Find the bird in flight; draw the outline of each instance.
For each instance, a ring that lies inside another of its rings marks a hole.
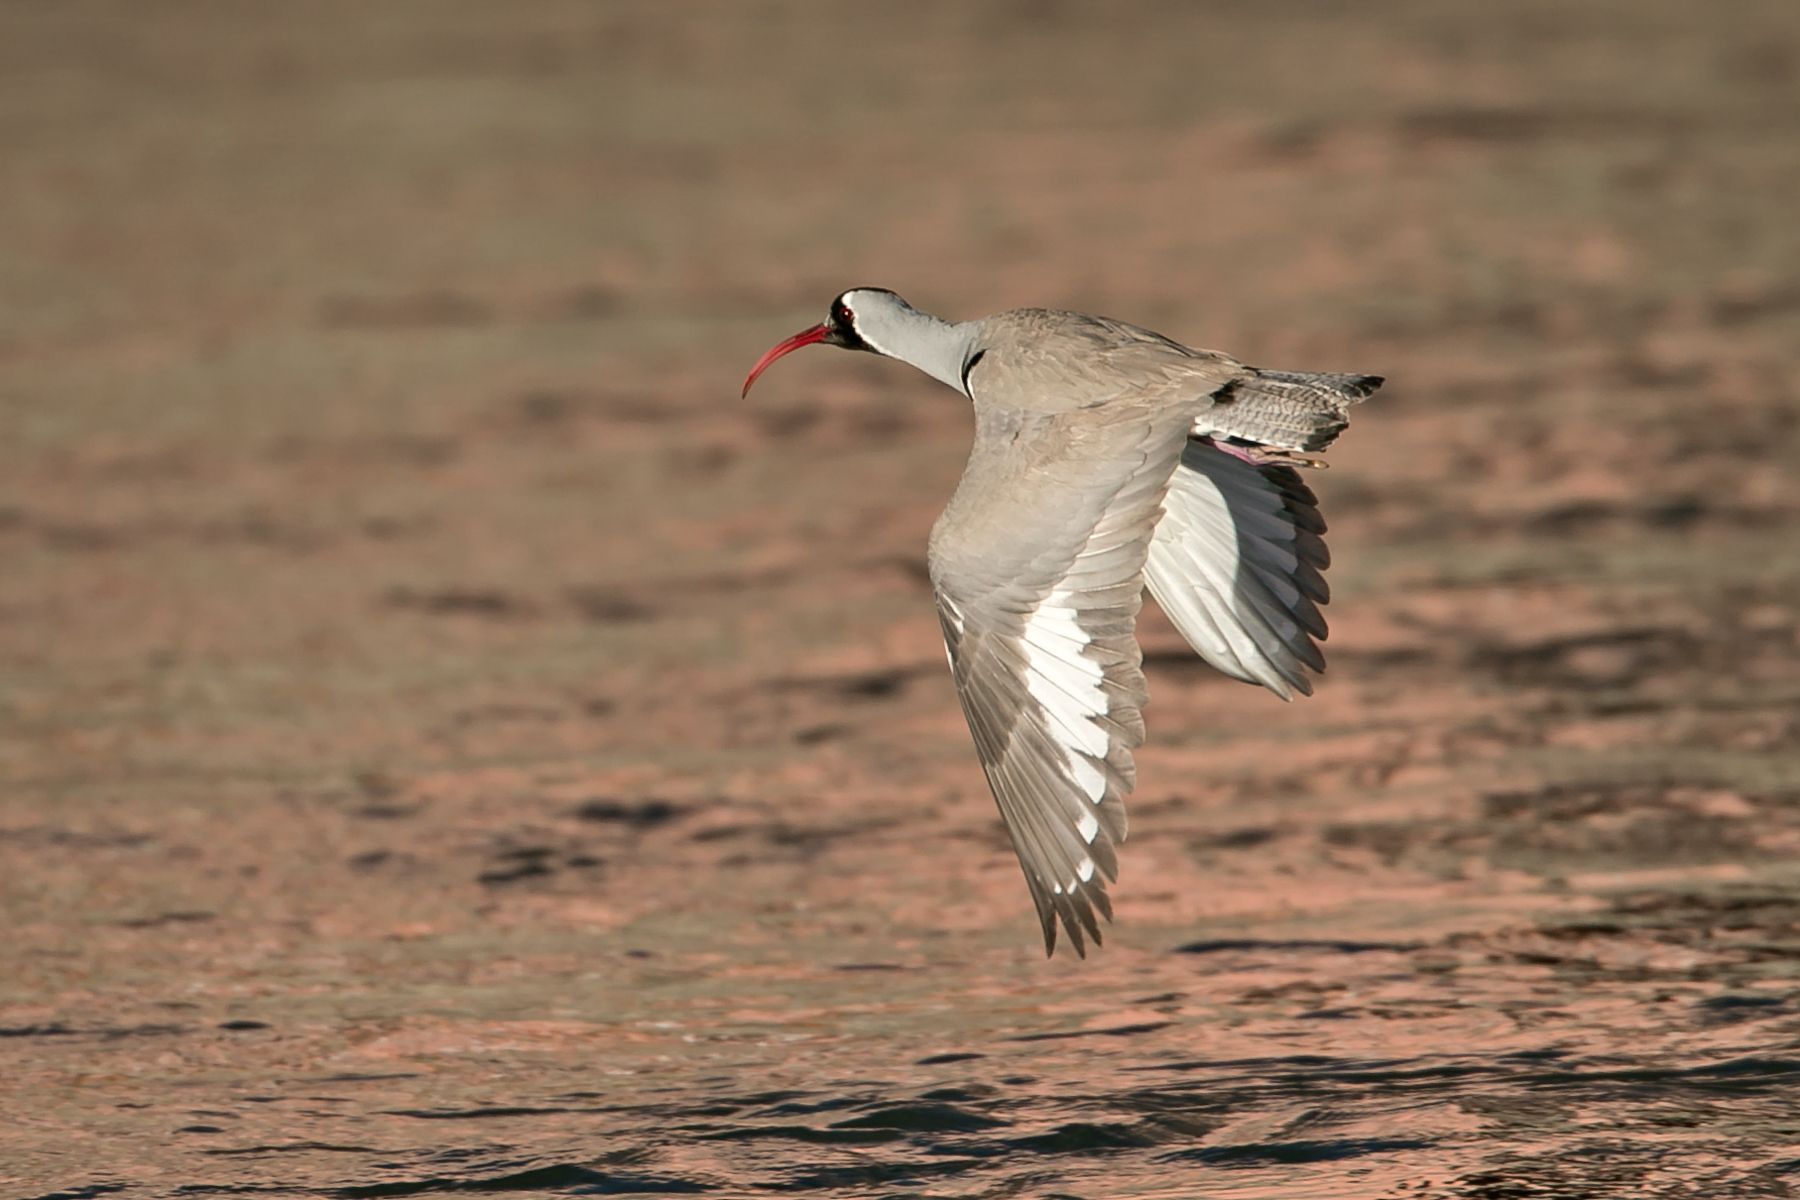
[[[917,310],[886,288],[855,288],[836,297],[825,320],[775,345],[750,369],[743,395],[775,360],[807,345],[826,344],[900,359],[967,397],[974,405],[975,439],[965,472],[929,537],[928,566],[955,689],[1039,915],[1047,954],[1054,953],[1059,923],[1079,956],[1113,914],[1105,884],[1117,879],[1116,845],[1126,837],[1125,797],[1136,783],[1132,751],[1144,741],[1146,688],[1134,626],[1145,586],[1198,655],[1228,676],[1266,687],[1284,699],[1311,692],[1309,673],[1323,670],[1326,546],[1315,496],[1299,476],[1347,425],[1348,410],[1382,385],[1379,375],[1267,371],[1114,319],[1028,307],[954,324]]]

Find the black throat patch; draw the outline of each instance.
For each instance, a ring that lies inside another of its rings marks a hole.
[[[970,391],[969,382],[970,371],[985,357],[986,349],[981,349],[972,354],[962,367],[961,378],[962,390],[968,395]]]

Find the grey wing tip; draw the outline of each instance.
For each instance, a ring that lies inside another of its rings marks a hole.
[[[1082,925],[1073,912],[1059,912],[1062,923],[1068,935],[1068,943],[1079,959],[1085,960],[1087,956],[1087,948]],[[1055,944],[1055,929],[1053,925],[1046,939],[1046,958],[1053,957]],[[1087,936],[1091,936],[1096,947],[1103,942],[1097,926],[1089,925],[1087,929]]]
[[[1048,960],[1054,956],[1057,940],[1057,927],[1056,914],[1034,884],[1031,890],[1039,915],[1045,950],[1045,956]]]
[[[1045,927],[1045,956],[1047,960],[1054,958],[1057,941],[1057,924],[1053,921]],[[1078,958],[1085,960],[1086,956],[1086,949],[1078,933],[1071,927],[1070,936],[1070,944]]]
[[[1114,917],[1109,897],[1097,879],[1073,893],[1053,894],[1032,878],[1030,890],[1039,915],[1047,960],[1053,957],[1057,946],[1059,927],[1067,934],[1067,943],[1079,959],[1086,960],[1088,939],[1097,947],[1103,944],[1101,926],[1096,914],[1110,923]]]

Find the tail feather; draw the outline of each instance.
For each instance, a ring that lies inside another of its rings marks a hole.
[[[1249,445],[1292,451],[1312,451],[1325,449],[1348,424],[1348,409],[1374,393],[1384,381],[1380,376],[1346,373],[1310,373],[1251,369],[1215,394],[1215,404],[1194,432]]]
[[[1383,376],[1348,373],[1316,373],[1257,370],[1256,375],[1257,380],[1274,388],[1296,391],[1304,395],[1317,395],[1327,402],[1345,407],[1368,398],[1385,382]]]

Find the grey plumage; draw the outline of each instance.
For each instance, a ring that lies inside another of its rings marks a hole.
[[[1095,914],[1110,914],[1105,884],[1116,879],[1114,845],[1126,835],[1123,800],[1136,780],[1130,752],[1143,742],[1146,693],[1134,623],[1145,583],[1190,643],[1218,669],[1287,697],[1311,692],[1308,672],[1322,670],[1325,547],[1314,498],[1292,467],[1249,463],[1218,445],[1282,452],[1322,450],[1347,426],[1349,408],[1380,385],[1375,376],[1261,371],[1217,352],[1194,350],[1140,327],[1083,314],[1027,309],[982,319],[964,351],[975,363],[962,379],[978,414],[975,447],[959,490],[934,530],[929,559],[941,613],[961,613],[961,627],[944,622],[956,682],[982,763],[1021,861],[1050,952],[1060,923],[1078,954],[1101,936]],[[1027,657],[1017,649],[1023,624],[1046,596],[1079,587],[1081,623],[1095,638],[1078,652],[1103,666],[1107,709],[1093,720],[1107,732],[1105,753],[1083,756],[1106,771],[1100,832],[1090,849],[1071,836],[1083,799],[1069,775],[1057,724],[1029,694]],[[1094,858],[1095,876],[1066,889],[1083,857]],[[1083,555],[1099,543],[1107,569],[1087,569]]]
[[[1126,323],[1077,313],[1025,308],[955,325],[916,311],[890,291],[857,288],[837,298],[828,321],[775,347],[753,368],[745,388],[779,355],[818,340],[901,358],[970,397],[977,429],[966,471],[930,537],[929,570],[956,689],[980,759],[1024,872],[1050,954],[1061,928],[1079,955],[1113,913],[1105,885],[1117,879],[1116,847],[1128,833],[1124,799],[1136,782],[1132,751],[1144,741],[1145,682],[1134,627],[1146,585],[1190,644],[1217,669],[1287,697],[1311,692],[1309,674],[1323,669],[1326,549],[1315,497],[1290,464],[1306,466],[1347,427],[1349,409],[1381,385],[1379,376],[1262,370]]]

